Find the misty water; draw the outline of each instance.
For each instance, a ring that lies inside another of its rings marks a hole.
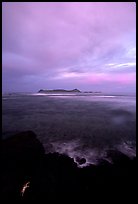
[[[100,158],[105,158],[109,161],[111,159],[106,157],[106,150],[111,149],[118,149],[130,157],[135,156],[136,152],[136,100],[135,96],[117,95],[109,95],[77,94],[71,95],[63,94],[59,95],[27,94],[15,94],[3,94],[2,99],[2,135],[4,139],[22,131],[31,130],[35,132],[37,136],[44,146],[46,152],[55,152],[64,153],[73,158],[82,157],[86,158],[87,161],[85,165],[92,163],[96,164]]]

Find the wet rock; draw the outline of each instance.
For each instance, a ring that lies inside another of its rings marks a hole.
[[[2,184],[3,188],[2,189],[3,199],[7,199],[9,200],[13,198],[20,199],[20,190],[24,182],[29,181],[32,176],[34,172],[41,164],[44,154],[44,149],[42,145],[35,135],[36,134],[31,131],[25,131],[27,132],[22,132],[2,141],[2,154],[1,158],[2,166]]]
[[[80,165],[85,164],[86,163],[86,159],[84,158],[82,158],[76,157],[76,162]]]
[[[111,150],[107,151],[107,157],[113,161],[113,164],[110,164],[106,161],[101,161],[99,165],[92,165],[82,168],[78,168],[77,165],[72,158],[70,158],[66,155],[62,155],[58,153],[53,153],[45,154],[43,146],[32,131],[26,131],[28,132],[23,132],[16,135],[3,141],[2,142],[2,166],[1,164],[2,171],[2,195],[1,199],[11,202],[14,201],[19,201],[18,203],[24,202],[22,203],[37,201],[41,204],[40,200],[44,201],[48,203],[54,202],[61,201],[65,195],[67,199],[73,199],[74,195],[78,198],[88,198],[93,199],[94,195],[98,194],[99,196],[104,190],[106,195],[110,192],[110,193],[115,192],[116,197],[119,191],[120,191],[122,195],[130,195],[130,190],[129,186],[131,186],[131,190],[133,190],[133,184],[136,178],[136,159],[131,160],[126,156],[120,152],[115,150]],[[86,164],[86,159],[77,157],[76,162],[80,165]],[[26,187],[25,191],[21,191],[25,188]],[[124,190],[125,194],[122,193]]]

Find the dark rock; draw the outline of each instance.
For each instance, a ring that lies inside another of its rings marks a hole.
[[[106,160],[101,160],[99,165],[91,165],[84,168],[78,168],[77,165],[72,158],[69,158],[68,156],[57,153],[52,153],[46,154],[42,145],[39,141],[34,133],[30,131],[26,132],[20,133],[12,137],[2,141],[2,166],[1,164],[2,172],[2,195],[1,199],[11,202],[18,201],[18,203],[24,202],[43,201],[49,203],[62,200],[64,196],[71,201],[74,199],[74,195],[78,199],[87,198],[94,199],[94,196],[98,198],[101,193],[105,192],[105,196],[107,193],[116,197],[120,192],[123,196],[127,195],[131,195],[129,190],[133,190],[133,185],[136,178],[136,159],[131,160],[126,156],[118,151],[112,150],[108,151],[107,154],[114,162],[113,164],[109,164]],[[30,182],[29,183],[29,187],[25,191],[23,197],[21,194],[21,190],[26,183]],[[85,158],[76,158],[76,161],[81,165],[86,162]],[[98,197],[96,196],[98,193]]]
[[[41,93],[45,90],[42,89],[41,88],[38,92],[39,93]]]
[[[15,135],[7,139],[2,141],[2,152],[4,157],[8,159],[9,157],[12,158],[14,157],[14,159],[16,158],[21,160],[22,159],[29,159],[33,157],[37,157],[44,154],[44,152],[45,152],[43,147],[39,140],[37,138],[35,134],[31,131],[27,131]]]
[[[124,154],[121,152],[117,150],[107,150],[107,158],[110,158],[114,164],[121,164],[119,165],[126,163],[128,163],[130,161],[129,157]]]
[[[44,155],[44,149],[42,145],[36,137],[36,135],[31,131],[26,131],[28,132],[23,132],[2,141],[2,176],[2,183],[3,189],[2,187],[3,198],[4,200],[4,198],[9,200],[13,198],[20,198],[20,192],[21,188],[24,183],[25,182],[31,178],[35,169],[39,167],[41,162]]]
[[[85,164],[86,163],[86,159],[84,158],[82,158],[76,157],[76,162],[80,165]]]

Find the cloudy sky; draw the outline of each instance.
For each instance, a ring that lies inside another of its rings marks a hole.
[[[55,2],[6,2],[2,4],[2,85],[3,91],[31,91],[35,92],[41,89],[50,89],[59,88],[70,89],[77,88],[83,91],[89,90],[94,91],[119,92],[135,92],[136,86],[136,10],[136,6],[134,2],[102,2],[72,2],[67,3]]]

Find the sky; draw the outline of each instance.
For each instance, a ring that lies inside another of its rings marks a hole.
[[[136,88],[136,4],[133,2],[3,2],[2,5],[2,92],[16,92],[20,91],[27,92],[36,92],[40,89],[72,89],[77,88],[82,91],[122,92],[135,92]]]

